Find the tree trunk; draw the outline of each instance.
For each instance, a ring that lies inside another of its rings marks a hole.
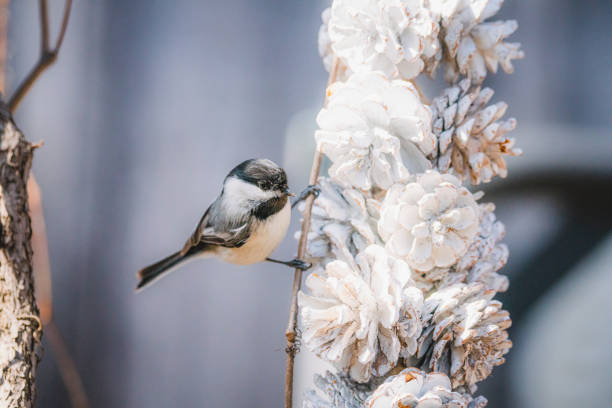
[[[26,186],[35,146],[26,141],[19,129],[15,125],[5,104],[0,101],[0,342],[0,407],[33,407],[35,399],[35,373],[40,358],[42,327],[35,301],[32,268],[31,226],[28,208],[27,190]]]

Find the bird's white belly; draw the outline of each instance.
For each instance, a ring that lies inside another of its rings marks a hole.
[[[274,250],[278,246],[285,236],[290,223],[291,213],[291,204],[289,199],[281,211],[254,225],[251,235],[243,246],[236,248],[220,248],[218,255],[225,261],[236,264],[245,265],[256,263],[265,260]]]

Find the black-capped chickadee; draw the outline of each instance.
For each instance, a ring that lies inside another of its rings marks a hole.
[[[295,195],[289,192],[285,171],[269,159],[252,159],[239,164],[226,176],[221,193],[204,214],[194,232],[181,250],[152,265],[144,268],[138,272],[139,281],[137,289],[145,287],[185,262],[198,257],[216,257],[231,263],[245,265],[256,263],[264,260],[284,264],[293,268],[308,269],[310,265],[298,259],[286,262],[267,258],[284,238],[290,223],[292,205],[288,198]],[[317,187],[309,186],[300,196],[293,206],[311,194],[318,194]]]

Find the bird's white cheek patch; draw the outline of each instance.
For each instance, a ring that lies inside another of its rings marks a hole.
[[[275,191],[265,191],[253,184],[246,182],[235,177],[232,177],[226,181],[224,188],[226,196],[231,200],[240,202],[249,201],[265,201],[276,196]]]

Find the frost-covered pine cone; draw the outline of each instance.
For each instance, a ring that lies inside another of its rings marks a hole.
[[[323,25],[319,34],[319,49],[326,66],[330,66],[330,57],[334,52],[352,72],[381,71],[389,78],[398,77],[411,80],[425,70],[430,73],[435,69],[441,59],[441,50],[438,37],[440,27],[429,9],[424,6],[424,0],[405,1],[401,0],[334,0],[329,12],[323,13]]]
[[[444,374],[435,372],[429,374],[413,367],[402,370],[399,374],[390,377],[374,391],[366,403],[365,408],[404,408],[408,407],[419,408],[484,408],[487,404],[486,398],[480,396],[475,398],[468,394],[463,394],[452,391],[450,379]]]
[[[396,184],[389,189],[381,207],[381,217],[378,224],[378,230],[381,237],[386,243],[386,247],[393,255],[405,260],[415,271],[426,272],[436,267],[443,268],[452,266],[465,254],[472,243],[478,230],[478,205],[474,197],[466,188],[462,187],[459,179],[450,174],[441,174],[436,171],[431,170],[416,176],[415,181],[406,185]]]
[[[504,356],[512,346],[506,329],[511,325],[509,313],[501,309],[501,303],[492,299],[495,294],[493,290],[486,290],[483,283],[472,283],[470,284],[457,284],[437,290],[426,298],[423,315],[424,329],[419,342],[417,357],[422,359],[422,368],[428,371],[442,372],[450,377],[453,389],[464,387],[472,393],[476,390],[475,384],[489,376],[495,366],[505,363]]]
[[[329,34],[328,26],[331,15],[331,6],[323,11],[321,16],[322,22],[318,35],[318,49],[325,69],[329,72],[332,68],[334,57],[334,53],[331,47],[331,40]],[[352,73],[351,69],[347,67],[344,63],[341,63],[336,75],[337,75],[337,81],[345,81]]]
[[[328,27],[329,20],[331,16],[331,8],[327,8],[322,12],[321,16],[322,24],[319,30],[318,37],[318,47],[319,53],[322,59],[323,64],[325,68],[328,72],[331,70],[333,61],[333,52],[331,48],[331,40],[329,36]]]
[[[430,0],[430,8],[433,14],[440,16],[441,22],[441,41],[443,45],[446,63],[446,69],[445,76],[448,81],[455,82],[460,74],[469,78],[475,83],[481,83],[485,78],[488,70],[495,73],[500,65],[504,72],[509,73],[513,72],[512,60],[524,58],[524,54],[519,43],[511,43],[503,41],[508,37],[519,27],[515,20],[487,22],[483,22],[497,13],[503,4],[503,0]]]
[[[432,166],[426,156],[435,152],[436,138],[431,131],[431,111],[421,101],[417,90],[410,82],[399,80],[390,81],[379,73],[371,72],[367,73],[354,74],[345,82],[335,82],[328,90],[328,105],[320,111],[317,120],[319,128],[314,135],[319,148],[332,162],[329,172],[330,177],[336,182],[344,186],[367,190],[373,188],[388,189],[393,183],[406,181],[411,172],[421,172]]]
[[[515,139],[506,137],[506,133],[513,130],[517,124],[515,119],[500,120],[507,110],[507,104],[500,102],[485,107],[494,94],[493,90],[489,88],[471,87],[469,80],[465,79],[456,85],[446,89],[442,96],[435,99],[431,106],[433,113],[433,132],[438,138],[438,153],[433,155],[433,160],[440,171],[447,172],[452,167],[455,173],[463,179],[469,177],[472,184],[478,184],[482,182],[488,182],[495,176],[506,177],[507,171],[505,156],[517,156],[522,153],[520,149],[514,147]]]
[[[363,408],[365,402],[368,397],[376,388],[377,382],[362,384],[352,381],[348,376],[341,374],[333,374],[327,370],[324,376],[315,373],[314,380],[316,388],[321,392],[319,393],[315,390],[309,390],[306,392],[303,404],[303,408]]]
[[[509,285],[508,278],[504,275],[497,273],[507,262],[509,252],[507,246],[501,242],[505,234],[505,227],[501,222],[497,221],[494,213],[495,207],[493,203],[479,204],[479,228],[475,238],[465,254],[458,263],[449,268],[435,268],[428,272],[412,274],[417,286],[428,292],[433,289],[448,286],[457,283],[465,282],[469,283],[480,282],[484,284],[486,288],[498,292],[503,292],[507,290]]]
[[[333,258],[343,260],[351,265],[355,256],[371,244],[380,244],[381,241],[376,230],[375,220],[379,211],[380,203],[373,198],[369,198],[355,189],[341,187],[328,178],[320,178],[318,184],[320,188],[320,194],[314,202],[312,211],[310,231],[308,235],[307,257],[309,261],[314,263]]]
[[[505,235],[505,226],[501,221],[497,221],[494,212],[496,206],[492,203],[480,204],[480,224],[478,232],[474,241],[464,256],[455,267],[455,273],[466,274],[465,281],[468,283],[483,283],[486,289],[496,292],[504,292],[508,289],[509,283],[508,278],[504,275],[497,273],[507,262],[509,254],[507,246],[501,242]]]
[[[340,370],[349,374],[352,379],[358,382],[367,382],[373,376],[382,376],[396,365],[398,358],[412,356],[416,351],[416,342],[422,330],[420,317],[423,299],[422,293],[410,278],[411,272],[407,264],[388,255],[383,246],[371,245],[356,257],[356,270],[345,262],[336,260],[326,264],[324,272],[321,267],[309,275],[305,283],[311,294],[299,293],[299,303],[303,328],[302,338],[308,348],[322,358],[332,363]]]

